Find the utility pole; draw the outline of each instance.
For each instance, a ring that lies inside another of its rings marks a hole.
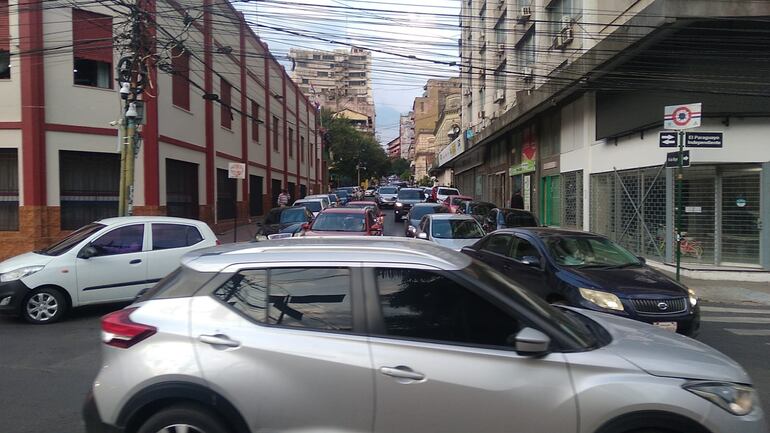
[[[676,178],[676,188],[675,193],[676,197],[675,212],[676,236],[676,280],[680,282],[681,252],[681,244],[682,238],[681,234],[682,224],[682,193],[683,171],[683,154],[685,139],[685,130],[680,130],[677,135],[678,147],[678,162]]]

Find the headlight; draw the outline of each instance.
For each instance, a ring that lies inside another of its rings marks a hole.
[[[619,298],[615,295],[611,293],[595,290],[584,288],[579,288],[579,291],[582,297],[600,307],[613,310],[621,311],[625,310]]]
[[[756,399],[754,389],[749,386],[731,383],[713,382],[689,382],[683,385],[683,388],[705,399],[710,401],[723,409],[734,415],[741,416],[749,414],[753,409],[754,403]]]
[[[693,306],[694,307],[697,303],[698,300],[696,294],[694,290],[690,289],[688,289],[689,300],[692,307]]]
[[[35,273],[39,271],[45,267],[41,265],[35,266],[29,266],[16,269],[6,273],[0,274],[0,282],[8,282],[18,280],[25,277]]]
[[[258,241],[264,241],[268,240],[268,237],[263,234],[259,234],[255,236],[255,240]]]
[[[396,203],[395,206],[398,207],[402,207],[403,205],[403,204],[399,202],[400,203]]]

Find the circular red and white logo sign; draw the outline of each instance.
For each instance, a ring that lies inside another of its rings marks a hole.
[[[692,119],[692,113],[689,108],[685,107],[678,107],[672,114],[672,120],[675,125],[680,126],[684,126],[688,124]]]

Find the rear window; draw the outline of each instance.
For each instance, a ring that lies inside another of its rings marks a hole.
[[[202,241],[203,237],[197,228],[193,226],[177,224],[170,224],[152,223],[153,250],[160,250],[187,247],[192,246]]]
[[[424,215],[436,213],[447,213],[450,211],[444,206],[418,206],[420,207],[415,207],[411,209],[410,216],[411,219],[421,219]]]
[[[449,188],[439,188],[437,192],[438,195],[459,195],[459,191],[457,189]]]
[[[322,210],[322,206],[320,201],[307,201],[303,202],[295,202],[295,206],[302,206],[306,208],[312,212],[319,212]]]
[[[398,199],[405,200],[423,200],[424,196],[421,190],[402,190],[398,192]]]
[[[508,212],[506,213],[502,213],[503,223],[507,228],[524,227],[538,227],[538,222],[532,214],[524,212]]]
[[[381,188],[377,191],[381,194],[393,194],[397,193],[398,189],[393,187],[383,187],[385,188]]]
[[[193,295],[210,280],[216,276],[216,273],[199,272],[183,266],[173,271],[151,288],[138,297],[135,302],[141,302],[152,299],[166,299],[186,297]]]

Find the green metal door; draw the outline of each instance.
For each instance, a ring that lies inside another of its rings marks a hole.
[[[543,177],[542,179],[541,192],[541,217],[543,225],[552,226],[560,226],[560,175]]]

